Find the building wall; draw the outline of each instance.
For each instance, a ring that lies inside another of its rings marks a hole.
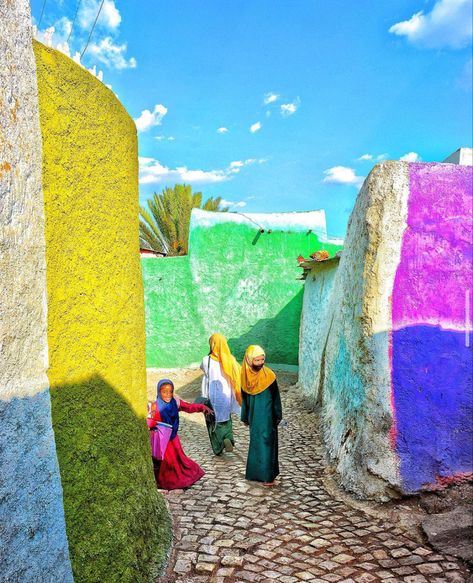
[[[146,422],[146,396],[144,310],[138,239],[138,211],[137,142],[135,125],[113,93],[87,71],[59,52],[34,43],[37,64],[41,128],[43,141],[43,182],[44,188],[48,307],[49,379],[51,384],[53,421],[63,488],[67,530],[75,581],[152,581],[164,553],[169,535],[168,520],[161,496],[157,493],[152,470]]]
[[[42,583],[49,581],[72,582],[72,576],[65,526],[61,485],[51,418],[51,404],[47,375],[46,276],[43,197],[41,182],[41,143],[35,61],[32,49],[29,3],[25,0],[14,0],[0,5],[0,277],[0,546],[0,580]]]
[[[450,164],[411,164],[409,168],[410,192],[408,206],[407,227],[401,243],[401,260],[396,273],[392,304],[392,385],[395,420],[393,434],[400,463],[400,472],[403,489],[407,492],[472,476],[473,434],[471,423],[473,415],[472,366],[471,338],[467,336],[468,301],[471,303],[473,218],[473,174],[471,168]]]
[[[235,213],[215,213],[193,210],[190,229],[189,255],[181,258],[142,258],[147,324],[147,367],[179,367],[199,363],[208,350],[208,337],[217,330],[226,336],[236,357],[241,359],[247,346],[257,342],[266,348],[268,361],[276,364],[297,365],[299,328],[303,288],[296,259],[301,254],[306,256],[324,247],[333,254],[341,247],[341,242],[327,241],[324,211],[243,216]]]
[[[304,286],[303,304],[301,316],[299,351],[299,369],[298,380],[299,386],[313,405],[320,405],[322,398],[322,390],[324,379],[324,370],[323,365],[326,347],[326,341],[333,316],[333,304],[330,300],[333,290],[333,286],[338,265],[338,259],[314,264],[305,281]]]
[[[472,230],[471,168],[445,164],[415,164],[388,161],[375,167],[363,185],[350,220],[342,257],[334,279],[327,309],[322,317],[312,299],[318,297],[308,277],[303,321],[311,320],[310,335],[321,340],[319,350],[324,352],[313,373],[300,378],[302,390],[309,395],[319,395],[328,454],[339,474],[341,484],[361,496],[385,499],[400,492],[409,494],[471,476],[473,435],[468,421],[472,415],[471,375],[472,371],[471,348],[466,346],[465,314],[466,294],[471,288],[471,250]],[[300,347],[307,352],[308,341],[304,339]]]

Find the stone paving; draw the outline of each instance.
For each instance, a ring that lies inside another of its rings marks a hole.
[[[368,583],[380,581],[385,583],[460,582],[469,581],[469,572],[453,557],[440,555],[385,519],[376,519],[331,497],[323,486],[323,454],[316,428],[316,415],[307,410],[294,388],[287,387],[296,380],[295,375],[279,374],[284,416],[289,425],[279,430],[281,476],[271,490],[245,480],[244,475],[249,431],[236,419],[234,423],[237,446],[234,452],[217,457],[212,454],[202,416],[182,414],[180,434],[185,452],[207,470],[204,478],[188,490],[165,492],[174,520],[174,539],[167,574],[159,579],[159,583],[238,583],[279,581],[283,583],[314,582]],[[199,383],[193,381],[177,391],[182,397],[191,400],[198,394]]]

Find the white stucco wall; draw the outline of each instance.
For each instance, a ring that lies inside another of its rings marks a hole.
[[[329,261],[314,263],[305,280],[299,343],[299,371],[298,382],[301,390],[313,405],[320,405],[322,397],[321,390],[323,383],[323,370],[322,365],[325,355],[325,349],[329,328],[332,321],[333,305],[331,299],[335,277],[339,262],[338,258]]]
[[[41,582],[59,581],[66,583],[72,580],[65,528],[60,479],[51,420],[51,411],[47,375],[45,249],[43,203],[41,182],[42,164],[35,63],[32,48],[30,11],[28,0],[13,0],[0,4],[0,303],[0,457],[0,577],[2,581]]]
[[[329,458],[337,470],[341,485],[361,497],[387,499],[399,488],[399,474],[396,456],[390,444],[390,429],[392,425],[389,335],[391,328],[390,297],[399,260],[402,238],[406,226],[407,206],[409,191],[407,162],[384,162],[374,167],[358,196],[349,224],[342,255],[334,276],[322,270],[306,283],[303,313],[300,362],[307,361],[300,378],[301,390],[321,403],[324,438]],[[321,297],[326,304],[326,309],[320,310]],[[332,290],[327,294],[326,285]]]

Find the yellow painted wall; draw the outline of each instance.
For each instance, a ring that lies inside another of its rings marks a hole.
[[[87,71],[62,54],[35,42],[43,145],[43,185],[45,201],[48,310],[48,334],[53,420],[64,493],[67,531],[76,583],[83,581],[152,581],[170,530],[162,499],[157,493],[152,472],[147,430],[144,418],[146,411],[145,337],[143,294],[139,255],[138,222],[138,164],[136,129],[134,123],[113,93]]]

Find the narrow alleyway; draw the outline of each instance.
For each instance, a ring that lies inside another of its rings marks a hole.
[[[159,583],[233,583],[278,581],[282,583],[313,582],[369,583],[379,581],[390,583],[401,581],[409,583],[467,581],[469,575],[454,557],[443,556],[420,544],[397,526],[382,519],[376,519],[331,497],[323,486],[323,470],[322,451],[313,413],[309,413],[295,391],[289,387],[297,380],[294,374],[279,374],[284,416],[289,425],[279,431],[281,476],[272,490],[244,480],[248,435],[247,427],[235,422],[236,449],[234,453],[216,457],[212,454],[202,416],[182,414],[180,433],[184,451],[206,470],[204,478],[187,491],[175,491],[165,494],[174,519],[174,542],[167,573]],[[170,377],[176,380],[177,393],[190,402],[200,392],[200,381],[192,371],[183,371]],[[149,374],[149,397],[153,398],[157,375]]]

